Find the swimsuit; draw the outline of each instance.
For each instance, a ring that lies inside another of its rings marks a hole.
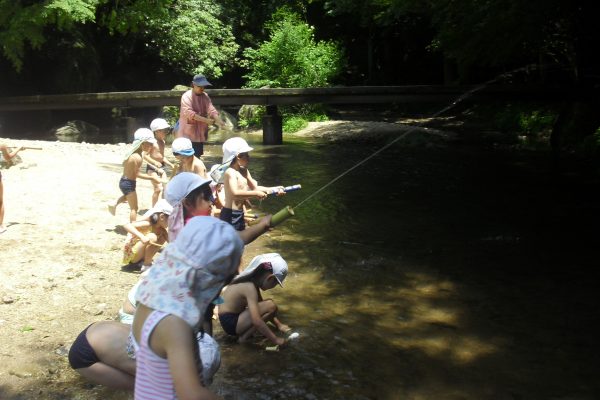
[[[128,194],[136,191],[136,180],[132,180],[122,176],[119,182],[119,187],[122,192],[124,195],[128,195]]]
[[[231,208],[227,208],[223,207],[221,210],[220,219],[230,224],[238,231],[243,231],[245,228],[244,210],[232,210]]]
[[[83,330],[78,336],[72,345],[69,351],[68,357],[70,365],[74,369],[86,368],[100,361],[94,350],[89,343],[86,335],[87,331],[92,324],[91,324]]]
[[[237,324],[240,314],[241,313],[224,313],[219,315],[219,320],[224,331],[228,334],[233,336],[237,336],[236,329]]]
[[[132,263],[133,260],[137,258],[138,254],[143,247],[139,245],[136,249],[136,244],[142,240],[136,235],[129,233],[128,232],[123,252],[124,251],[122,263],[125,265]],[[138,229],[141,233],[145,235],[151,232],[157,233],[150,227],[143,227]],[[157,234],[159,237],[161,236]]]

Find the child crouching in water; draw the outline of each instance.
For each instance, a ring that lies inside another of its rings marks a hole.
[[[240,342],[244,342],[257,330],[276,345],[285,345],[286,340],[275,335],[267,325],[267,321],[273,322],[281,333],[288,333],[292,329],[277,318],[277,306],[272,299],[263,300],[260,290],[270,290],[278,284],[282,286],[288,271],[288,266],[284,259],[277,253],[269,253],[256,256],[242,273],[233,279],[231,283],[222,294],[223,303],[219,305],[219,320],[224,331],[229,335],[238,336]]]
[[[123,263],[126,269],[137,268],[143,263],[140,268],[142,272],[149,268],[152,264],[153,258],[157,252],[168,239],[167,226],[168,228],[168,219],[174,209],[166,200],[160,199],[153,208],[147,211],[141,219],[124,225],[124,228],[128,233],[124,249]]]
[[[199,216],[191,219],[181,231],[175,240],[166,247],[143,279],[136,294],[137,307],[132,327],[133,337],[138,346],[136,361],[135,399],[171,399],[176,398],[213,399],[218,397],[207,389],[201,377],[202,364],[198,357],[196,336],[204,319],[207,308],[234,276],[240,263],[244,245],[236,231],[228,224],[213,217]]]

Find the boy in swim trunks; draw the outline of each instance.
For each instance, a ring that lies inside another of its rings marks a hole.
[[[158,183],[162,183],[158,176],[152,176],[146,173],[141,173],[140,169],[143,157],[142,152],[149,152],[156,141],[153,132],[146,128],[139,128],[134,134],[134,140],[133,145],[123,163],[124,168],[122,176],[119,183],[119,187],[123,195],[119,197],[114,205],[108,205],[108,209],[111,214],[115,216],[116,207],[123,202],[127,201],[130,207],[130,222],[137,220],[138,204],[138,200],[136,190],[136,182],[137,178],[149,180]]]
[[[245,229],[244,206],[247,201],[252,198],[264,199],[269,192],[273,190],[277,190],[279,195],[285,194],[282,186],[272,187],[259,186],[256,180],[253,179],[248,169],[248,165],[250,160],[249,151],[253,150],[243,138],[235,137],[225,141],[223,145],[223,163],[230,162],[230,165],[223,175],[224,193],[225,203],[221,210],[220,219],[232,225],[236,230],[241,231]]]
[[[164,155],[165,149],[165,143],[166,137],[170,130],[170,126],[167,121],[161,118],[156,118],[150,123],[150,128],[153,132],[157,143],[153,144],[151,151],[143,158],[147,163],[146,172],[148,175],[160,177],[161,181],[166,179],[166,172],[164,168],[166,166],[173,170],[174,166]],[[160,197],[164,188],[164,184],[153,181],[153,185],[152,206],[154,206]]]
[[[277,317],[277,306],[272,299],[263,300],[260,290],[270,290],[278,284],[282,286],[288,270],[287,263],[278,253],[269,253],[256,256],[242,273],[233,279],[231,283],[221,294],[223,301],[218,310],[220,323],[223,329],[227,334],[239,337],[238,342],[244,342],[257,331],[277,345],[284,345],[287,340],[278,336],[267,326],[266,322],[271,321],[281,333],[287,333],[291,331],[290,327],[282,323]]]

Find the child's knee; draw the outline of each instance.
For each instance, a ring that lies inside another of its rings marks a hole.
[[[265,301],[267,308],[267,312],[272,313],[276,313],[277,311],[277,306],[275,302],[271,299],[267,299],[269,300],[265,300]]]
[[[146,235],[150,242],[156,243],[158,240],[158,236],[154,233],[149,233]]]

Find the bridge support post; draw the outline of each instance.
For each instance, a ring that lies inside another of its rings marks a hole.
[[[282,144],[282,119],[278,112],[277,106],[273,105],[266,105],[266,114],[262,117],[263,140],[263,144],[268,145],[277,145]]]

